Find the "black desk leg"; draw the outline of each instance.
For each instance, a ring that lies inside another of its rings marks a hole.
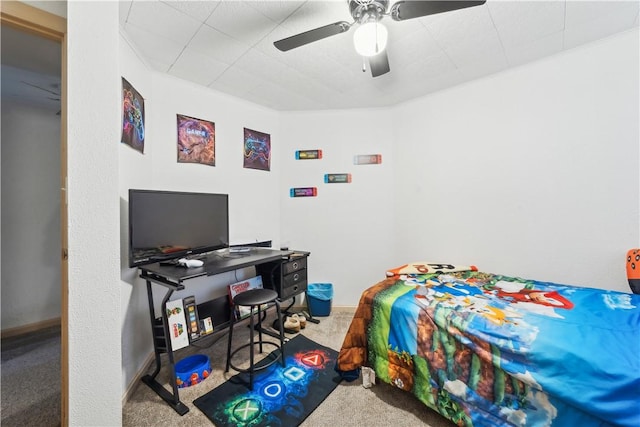
[[[262,315],[259,319],[258,324],[254,326],[254,331],[258,331],[279,339],[281,338],[279,334],[263,327],[262,328],[262,323],[266,318],[268,308],[263,311]],[[274,325],[280,320],[275,320],[273,326],[274,329],[279,329]],[[288,342],[289,338],[284,337],[284,342]],[[285,313],[281,311],[282,320],[284,317]],[[277,306],[276,306],[276,311],[281,309]]]
[[[147,279],[147,289],[151,324],[153,336],[156,368],[153,373],[142,377],[142,381],[146,384],[179,414],[184,416],[190,409],[180,401],[178,389],[175,379],[175,366],[170,336],[166,311],[166,303],[173,292],[170,288],[163,299],[161,307],[165,347],[162,347],[156,338],[155,333],[156,326],[155,321],[155,311],[153,301],[153,295],[151,282]],[[170,372],[169,380],[172,385],[172,392],[170,392],[161,384],[155,379],[161,369],[161,353],[164,349],[167,352]]]
[[[298,313],[294,313],[289,310],[294,306],[296,299],[295,301],[296,296],[294,296],[293,295],[291,304],[282,312],[284,317],[285,315],[290,316],[293,314],[299,314],[304,315],[307,320],[308,321],[315,324],[319,324],[320,320],[313,317],[309,309],[308,308],[308,302],[307,305],[307,310]],[[305,301],[306,299],[306,291],[305,293]]]
[[[301,313],[302,314],[306,317],[307,321],[308,321],[315,324],[319,324],[320,322],[320,320],[313,317],[309,310],[308,310]]]

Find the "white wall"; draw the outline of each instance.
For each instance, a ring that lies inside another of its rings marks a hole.
[[[232,244],[263,239],[277,239],[280,233],[279,226],[278,185],[281,166],[278,159],[281,151],[281,141],[278,114],[273,111],[196,85],[164,74],[154,73],[154,93],[153,117],[149,123],[149,141],[153,146],[151,154],[153,165],[152,179],[154,187],[158,189],[198,191],[229,194],[230,238]],[[216,127],[216,166],[177,163],[177,146],[176,113],[215,122]],[[243,131],[244,127],[271,134],[272,154],[270,171],[243,168]]]
[[[152,162],[153,144],[148,144],[145,148],[146,156],[119,142],[115,142],[118,147],[119,167],[118,177],[119,181],[120,239],[120,266],[121,272],[120,293],[120,306],[123,313],[119,323],[121,339],[122,365],[122,389],[123,393],[144,365],[153,348],[150,337],[150,320],[145,283],[139,282],[137,269],[128,269],[128,188],[152,188]],[[118,79],[124,77],[145,99],[145,117],[152,117],[154,113],[152,73],[131,48],[125,38],[120,35],[120,68]],[[117,130],[121,131],[121,115]],[[147,125],[145,132],[151,131]],[[117,141],[122,140],[119,134]]]
[[[2,100],[2,299],[1,322],[3,330],[57,318],[61,316],[60,221],[60,118],[54,109],[22,104],[15,100]]]
[[[623,263],[626,251],[640,242],[639,218],[638,41],[637,30],[389,109],[282,114],[282,131],[287,144],[282,175],[282,239],[290,247],[312,251],[309,268],[310,282],[334,283],[334,305],[356,305],[362,291],[382,278],[386,269],[411,261],[425,260],[477,265],[485,271],[629,292]],[[383,165],[353,166],[353,154],[383,153]],[[289,198],[290,187],[318,186],[318,198]],[[323,184],[324,173],[353,173],[353,184]],[[324,149],[324,159],[296,161],[293,154],[299,149]]]
[[[124,314],[121,325],[122,341],[122,388],[127,388],[153,349],[150,332],[149,313],[145,282],[139,278],[137,269],[128,269],[128,189],[134,188],[221,193],[229,194],[230,237],[231,243],[246,243],[261,240],[273,240],[276,245],[280,236],[280,196],[279,185],[282,166],[279,153],[283,150],[279,116],[276,112],[151,70],[139,57],[123,35],[120,37],[120,75],[129,81],[145,99],[146,131],[144,155],[124,144],[119,144],[120,171],[119,175],[120,209],[121,306]],[[177,142],[176,113],[214,122],[216,127],[215,166],[177,163]],[[266,171],[243,168],[243,131],[245,127],[270,134],[272,146],[271,171]],[[190,281],[186,290],[172,295],[171,299],[192,295],[201,302],[226,294],[226,285],[256,274],[252,269]],[[160,302],[167,289],[154,284],[155,310],[158,315]]]
[[[119,375],[121,371],[121,351],[120,330],[121,308],[119,278],[119,238],[120,234],[118,188],[118,113],[120,106],[118,15],[118,2],[84,2],[72,1],[67,4],[68,54],[67,96],[68,104],[68,196],[69,278],[68,283],[69,423],[73,426],[120,425],[122,421],[121,399],[122,391]]]
[[[363,289],[382,279],[393,253],[395,224],[392,201],[395,186],[392,173],[394,162],[392,125],[387,109],[298,113],[282,114],[283,154],[282,182],[280,187],[282,240],[289,248],[310,251],[308,273],[309,283],[332,283],[334,291],[333,306],[355,306]],[[382,163],[378,165],[354,165],[353,158],[359,154],[382,154]],[[318,160],[295,160],[295,151],[308,149],[323,149],[323,158]],[[324,183],[326,173],[352,173],[352,182],[348,184]],[[290,197],[289,192],[292,187],[317,187],[318,197]]]
[[[636,30],[570,51],[541,61],[433,95],[394,109],[396,194],[399,253],[407,260],[428,260],[477,265],[481,270],[518,276],[629,292],[624,261],[626,250],[639,244],[639,146],[638,103],[639,57],[638,34]]]

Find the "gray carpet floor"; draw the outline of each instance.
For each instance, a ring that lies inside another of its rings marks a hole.
[[[3,339],[1,345],[1,425],[8,427],[14,426],[18,427],[30,426],[47,427],[60,425],[61,409],[60,377],[61,373],[60,354],[60,327],[50,327],[37,332],[21,336]]]
[[[361,378],[350,383],[343,381],[307,419],[302,422],[301,427],[340,426],[389,426],[400,427],[407,426],[452,427],[453,424],[425,406],[410,394],[385,384],[378,384],[368,389],[363,388]],[[123,409],[123,425],[128,426],[199,426],[212,425],[207,417],[191,402],[221,384],[237,373],[232,371],[224,373],[226,353],[227,335],[223,334],[212,338],[208,338],[210,346],[205,348],[190,347],[176,352],[176,361],[196,352],[209,355],[212,366],[212,374],[201,383],[179,391],[181,401],[191,409],[186,415],[180,416],[157,396],[148,386],[140,382],[136,385]],[[329,317],[319,317],[320,324],[309,323],[300,333],[322,345],[339,350],[353,315],[353,309],[334,309]],[[234,347],[248,341],[249,328],[242,324],[237,324],[234,330]],[[168,387],[167,369],[163,369],[158,376],[158,381]],[[274,316],[271,312],[265,324],[270,324]],[[268,345],[265,355],[272,350]],[[287,334],[290,338],[295,335]]]
[[[49,328],[33,334],[2,340],[1,391],[1,425],[6,427],[17,426],[30,426],[47,427],[60,425],[60,328]],[[385,384],[378,384],[368,389],[362,388],[362,381],[358,379],[350,383],[343,381],[307,419],[302,422],[301,427],[343,426],[452,427],[453,424],[425,406],[410,394]],[[207,417],[191,402],[221,384],[236,373],[224,373],[227,337],[226,333],[220,333],[199,342],[201,348],[192,346],[175,353],[176,361],[193,353],[203,353],[208,355],[212,364],[212,373],[206,380],[197,385],[179,390],[180,398],[190,409],[186,415],[180,416],[163,401],[147,386],[139,381],[135,384],[123,409],[123,425],[138,427],[185,426],[206,426],[211,424]],[[353,315],[353,309],[334,309],[330,316],[319,318],[320,324],[309,323],[300,333],[325,346],[339,350]],[[234,346],[248,341],[249,328],[239,323],[234,330]],[[168,386],[167,368],[163,368],[157,380]],[[274,315],[270,313],[266,325],[272,321]],[[166,355],[162,356],[166,367]],[[241,360],[233,360],[241,366]]]

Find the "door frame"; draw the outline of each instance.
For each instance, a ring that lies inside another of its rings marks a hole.
[[[68,369],[69,365],[68,342],[68,216],[66,187],[67,179],[67,38],[67,20],[61,17],[36,8],[17,1],[2,1],[2,9],[0,13],[0,20],[2,25],[7,25],[25,32],[59,42],[61,46],[61,114],[60,157],[61,165],[60,181],[61,201],[60,205],[61,215],[61,345],[61,426],[65,427],[69,425],[69,394]]]

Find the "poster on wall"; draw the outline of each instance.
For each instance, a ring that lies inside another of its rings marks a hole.
[[[352,175],[349,173],[338,173],[336,174],[325,174],[324,177],[324,182],[327,183],[351,183],[352,179]]]
[[[215,166],[215,123],[179,114],[177,116],[177,159],[178,163],[194,163]]]
[[[269,172],[270,168],[271,147],[270,135],[265,133],[245,128],[244,129],[244,168],[264,170]]]
[[[295,156],[296,160],[300,160],[311,159],[311,160],[318,159],[322,159],[322,150],[320,149],[316,149],[312,150],[300,150],[296,151]]]
[[[380,164],[382,163],[382,155],[380,154],[366,154],[364,155],[358,155],[354,156],[354,164],[357,165]]]
[[[134,87],[124,78],[122,78],[122,107],[123,113],[121,142],[130,146],[136,150],[144,154],[145,129],[144,99]]]
[[[290,197],[316,197],[317,195],[317,187],[297,187],[295,188],[291,188],[290,191]]]

